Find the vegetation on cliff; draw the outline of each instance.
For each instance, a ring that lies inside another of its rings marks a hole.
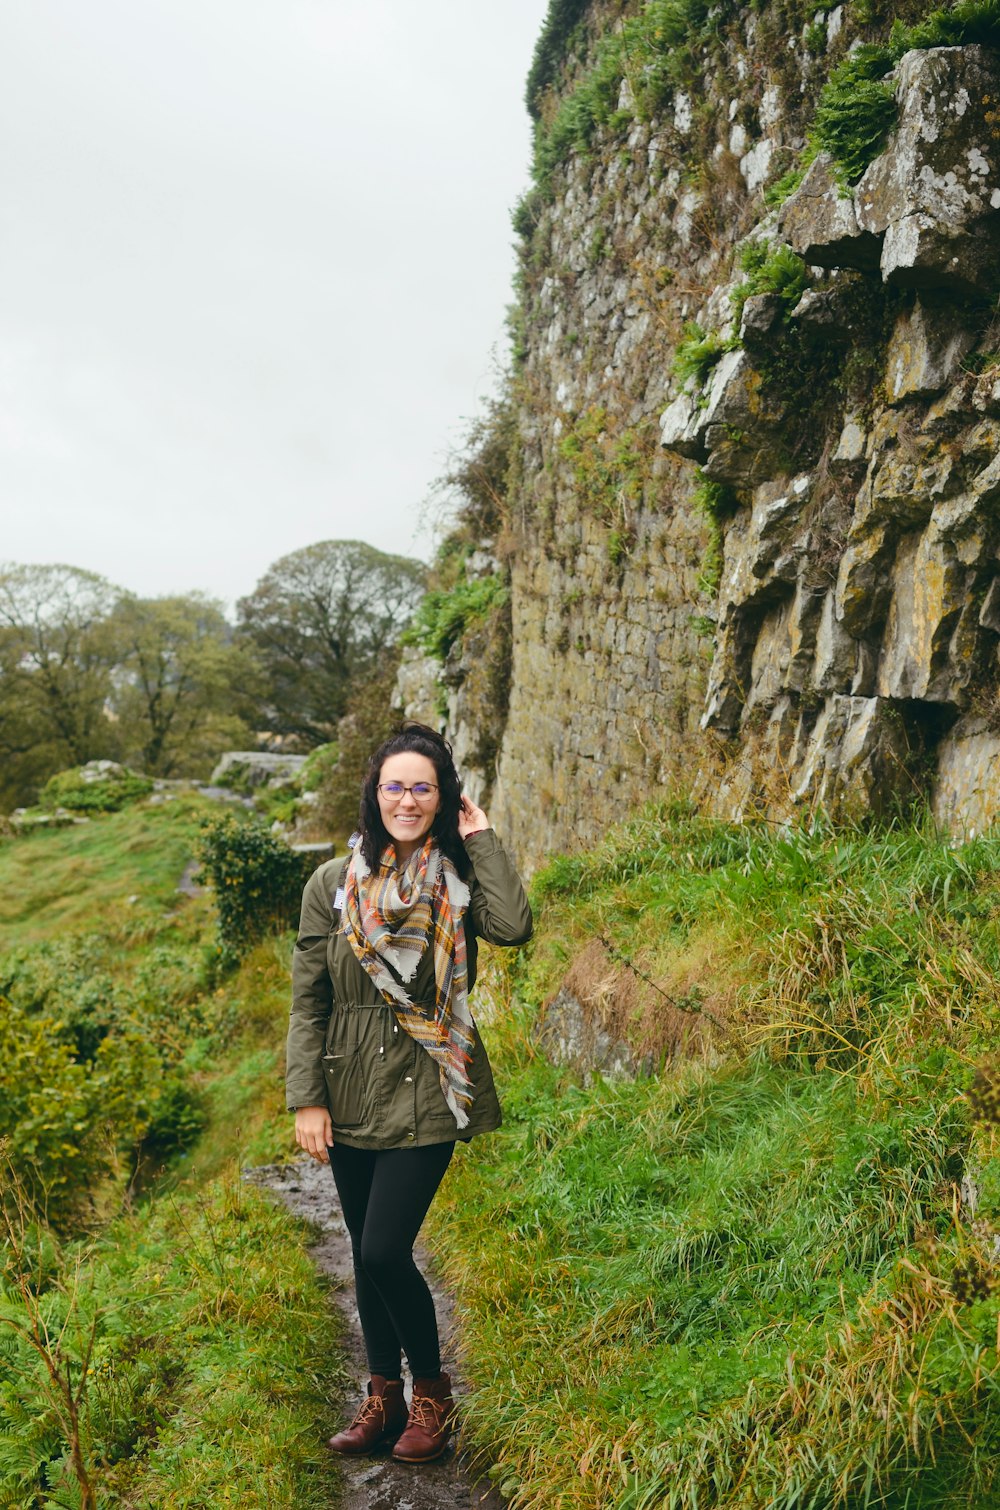
[[[990,1503],[999,1483],[995,1391],[1000,1310],[995,1237],[1000,1218],[995,1046],[1000,1006],[1000,841],[992,835],[957,847],[926,831],[776,830],[709,823],[677,804],[651,811],[610,835],[598,850],[553,861],[534,881],[537,927],[530,955],[496,978],[487,1035],[496,1058],[507,1129],[457,1168],[433,1217],[436,1251],[462,1297],[469,1365],[479,1388],[466,1417],[517,1510],[677,1507],[956,1506]],[[591,1080],[549,1064],[535,1043],[535,1021],[574,964],[570,981],[589,1011],[652,1058],[657,1074],[630,1082]]]

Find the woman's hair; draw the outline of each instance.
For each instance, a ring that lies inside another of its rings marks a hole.
[[[359,841],[365,860],[372,871],[376,870],[382,852],[391,839],[381,820],[377,789],[383,764],[391,756],[403,753],[414,753],[424,756],[432,762],[436,772],[440,806],[430,829],[439,847],[453,862],[460,875],[467,876],[471,868],[466,849],[458,830],[461,790],[450,743],[433,729],[420,723],[407,721],[400,729],[381,744],[371,757],[362,788],[359,817]]]

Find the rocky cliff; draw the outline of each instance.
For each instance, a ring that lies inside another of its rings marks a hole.
[[[1000,603],[1000,62],[990,0],[889,24],[877,6],[702,5],[686,0],[622,6],[553,1],[530,86],[537,124],[536,185],[514,218],[523,238],[510,399],[517,417],[503,495],[466,576],[502,574],[507,591],[453,638],[437,692],[473,784],[526,860],[595,836],[637,801],[680,787],[718,814],[781,816],[806,803],[851,819],[928,803],[940,821],[966,831],[987,824],[1000,808],[998,666]],[[431,711],[414,680],[427,667],[413,661],[407,695],[411,712]]]

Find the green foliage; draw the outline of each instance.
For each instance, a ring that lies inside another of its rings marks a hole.
[[[731,296],[734,324],[738,330],[746,300],[752,296],[765,293],[777,295],[782,301],[786,317],[798,302],[808,284],[809,278],[808,270],[804,261],[785,244],[771,249],[764,242],[748,242],[740,251],[740,267],[747,276],[733,291]]]
[[[90,1061],[78,1060],[58,1018],[26,1010],[10,1001],[1,1001],[0,1009],[0,1138],[6,1138],[9,1154],[21,1171],[33,1203],[55,1224],[64,1225],[88,1204],[88,1189],[114,1169],[118,1158],[137,1147],[150,1118],[150,1104],[158,1089],[159,1067],[155,1050],[136,1024],[103,1038]]]
[[[72,812],[87,814],[119,811],[125,806],[145,798],[153,789],[153,781],[124,767],[107,769],[98,779],[87,779],[82,768],[61,772],[51,777],[39,793],[37,807],[49,812],[60,806]]]
[[[835,68],[821,93],[810,134],[815,148],[828,152],[833,160],[842,184],[849,185],[856,183],[872,160],[877,156],[896,119],[896,105],[893,90],[881,81],[892,66],[893,58],[888,48],[877,44],[864,44],[848,54]]]
[[[738,508],[739,499],[731,487],[708,478],[700,469],[693,497],[694,506],[705,520],[708,527],[709,541],[698,582],[699,588],[710,597],[717,593],[721,579],[723,564],[723,525]]]
[[[430,1215],[436,1254],[460,1292],[473,1393],[464,1428],[497,1465],[497,1478],[520,1510],[694,1506],[918,1504],[928,1510],[992,1503],[1000,1484],[1000,1435],[984,1375],[995,1370],[1000,1294],[988,1249],[1000,1211],[995,1140],[997,1076],[982,1071],[968,1100],[972,1066],[994,1054],[1000,950],[1000,837],[957,846],[926,829],[876,833],[709,822],[678,801],[648,810],[589,852],[555,859],[533,878],[536,931],[530,958],[498,992],[489,1020],[507,1132],[457,1168]],[[625,992],[605,958],[599,965],[602,999],[621,990],[636,1012],[625,1031],[668,1060],[659,1077],[584,1085],[540,1057],[533,1040],[535,1009],[602,935],[656,980],[700,990],[725,1030],[687,1057],[662,997]],[[973,1225],[957,1205],[957,1181],[972,1166],[987,1194]]]
[[[616,431],[613,418],[604,407],[597,405],[576,416],[559,443],[560,456],[571,466],[578,501],[613,529],[627,528],[626,511],[641,502],[650,466],[648,431],[630,426]]]
[[[49,1338],[48,1353],[79,1396],[78,1442],[81,1464],[100,1505],[139,1504],[163,1506],[236,1504],[254,1510],[318,1510],[332,1502],[333,1476],[322,1441],[329,1423],[329,1397],[344,1385],[332,1344],[339,1324],[304,1246],[302,1229],[274,1203],[241,1185],[239,1168],[200,1191],[184,1189],[113,1222],[93,1244],[60,1246],[18,1229],[0,1293],[0,1504],[79,1506],[80,1481],[71,1456],[68,1412],[42,1358],[18,1328],[35,1315]],[[44,1276],[39,1284],[39,1250],[44,1254]]]
[[[400,638],[425,588],[426,567],[415,559],[387,554],[361,541],[328,540],[297,550],[275,562],[237,607],[241,641],[253,647],[262,669],[265,711],[261,714],[264,726],[280,734],[294,735],[306,748],[327,742],[336,735],[337,722],[349,711],[352,697],[369,679],[398,664]]]
[[[197,854],[214,890],[218,915],[218,947],[224,967],[238,962],[258,940],[271,932],[278,932],[295,926],[300,909],[302,889],[315,864],[315,857],[294,851],[287,843],[271,834],[261,821],[228,813],[205,822]]]
[[[539,110],[540,94],[529,83],[529,106],[536,118],[534,172],[536,184],[545,196],[551,197],[553,175],[573,151],[587,151],[598,128],[624,129],[637,114],[647,119],[664,108],[676,88],[699,71],[698,55],[710,44],[733,5],[712,8],[703,0],[650,0],[636,13],[625,17],[619,29],[599,39],[588,67],[573,88],[563,96],[549,120]],[[622,81],[627,80],[635,103],[633,108],[618,109]],[[555,78],[555,69],[537,74],[547,86]],[[560,47],[564,48],[569,31],[562,30]]]
[[[449,591],[432,591],[426,594],[419,607],[407,635],[407,642],[418,646],[426,653],[443,662],[454,644],[458,642],[472,624],[482,621],[497,607],[506,602],[509,591],[504,577],[497,573],[490,576],[461,580]]]
[[[738,495],[732,487],[709,478],[699,470],[697,485],[693,497],[696,509],[711,523],[720,526],[735,513],[739,505]]]
[[[612,529],[609,533],[607,543],[608,561],[614,567],[619,569],[629,556],[633,543],[633,538],[630,533],[620,529]]]
[[[148,945],[140,965],[125,975],[110,938],[87,934],[60,937],[0,956],[0,991],[7,998],[0,1031],[0,1132],[35,1204],[58,1227],[91,1215],[91,1205],[103,1185],[130,1173],[138,1155],[161,1160],[190,1145],[204,1121],[199,1095],[180,1069],[192,1035],[203,1029],[202,980],[197,951],[180,943]]]
[[[799,186],[804,178],[806,169],[800,166],[791,169],[764,190],[764,200],[767,207],[771,209],[777,208],[784,203]]]
[[[676,377],[683,384],[692,379],[697,386],[703,386],[712,370],[727,350],[731,349],[730,344],[716,332],[707,333],[697,321],[687,321],[683,327],[682,338],[674,351],[673,368]]]
[[[263,689],[256,655],[247,643],[237,643],[220,604],[198,593],[144,600],[123,593],[109,619],[107,631],[119,648],[127,675],[115,678],[110,704],[114,711],[116,739],[124,758],[135,761],[147,773],[162,776],[207,776],[220,749],[243,746],[257,714]]]
[[[541,209],[541,197],[537,188],[533,187],[526,192],[516,203],[511,215],[511,223],[516,235],[526,241],[530,239],[538,223]]]
[[[337,1323],[297,1222],[241,1184],[241,1163],[271,1161],[288,1150],[288,1125],[280,1092],[280,1047],[287,1018],[287,948],[265,941],[211,997],[204,996],[202,963],[209,904],[176,896],[175,883],[191,855],[195,814],[208,805],[186,802],[102,816],[86,827],[16,839],[0,852],[0,891],[24,912],[8,908],[0,941],[24,940],[0,958],[0,1137],[13,1161],[0,1169],[0,1504],[79,1506],[88,1483],[91,1505],[319,1507],[331,1504],[336,1489],[325,1448],[331,1400],[345,1384],[335,1345]],[[81,1219],[93,1230],[89,1241],[61,1241],[57,1231],[79,1233]],[[136,907],[116,907],[123,886],[144,895]],[[202,1175],[201,1185],[180,1182],[177,1165]],[[64,906],[74,881],[85,910]],[[154,1171],[172,1157],[175,1166],[153,1181]],[[100,919],[100,931],[73,931]]]
[[[337,743],[333,741],[316,747],[311,751],[298,775],[296,783],[299,791],[303,793],[316,790],[328,774],[336,765],[339,753]]]
[[[136,765],[153,775],[202,775],[219,747],[244,739],[258,689],[255,662],[245,646],[233,645],[233,634],[219,604],[198,593],[159,599],[139,599],[86,572],[59,565],[0,569],[0,801],[24,805],[46,778],[68,766],[108,757]]]
[[[535,167],[536,182],[545,190],[549,187],[552,175],[574,150],[586,151],[597,128],[610,120],[616,110],[623,73],[621,42],[617,36],[604,39],[598,45],[593,62],[579,84],[561,100],[550,125],[536,128]]]
[[[541,99],[544,93],[557,79],[569,47],[589,6],[589,0],[549,0],[549,7],[537,41],[525,88],[525,102],[530,115],[536,120],[541,112]]]
[[[954,6],[938,8],[932,11],[921,21],[910,27],[897,20],[893,25],[890,35],[890,48],[893,60],[898,61],[908,50],[950,46],[961,46],[979,43],[994,47],[1000,44],[1000,0],[959,0]]]

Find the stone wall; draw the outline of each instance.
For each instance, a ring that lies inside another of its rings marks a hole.
[[[907,53],[889,81],[899,102],[897,127],[854,191],[845,193],[822,155],[781,208],[768,209],[762,192],[796,157],[824,73],[815,51],[841,57],[853,38],[841,7],[778,43],[783,11],[737,7],[699,95],[677,90],[663,118],[610,125],[558,172],[522,248],[523,357],[515,378],[520,437],[506,537],[488,543],[510,571],[510,675],[501,707],[484,700],[475,639],[456,648],[445,682],[449,718],[475,789],[529,867],[551,850],[589,842],[640,801],[681,786],[723,815],[784,814],[805,803],[860,818],[926,800],[954,828],[980,827],[1000,808],[997,648],[1000,631],[1000,327],[993,326],[1000,273],[1000,77],[996,52],[977,46]],[[749,245],[759,265],[785,247],[803,259],[804,287],[735,298]],[[675,377],[675,354],[692,321],[716,343],[699,381]],[[490,751],[488,768],[475,766],[476,748]]]

